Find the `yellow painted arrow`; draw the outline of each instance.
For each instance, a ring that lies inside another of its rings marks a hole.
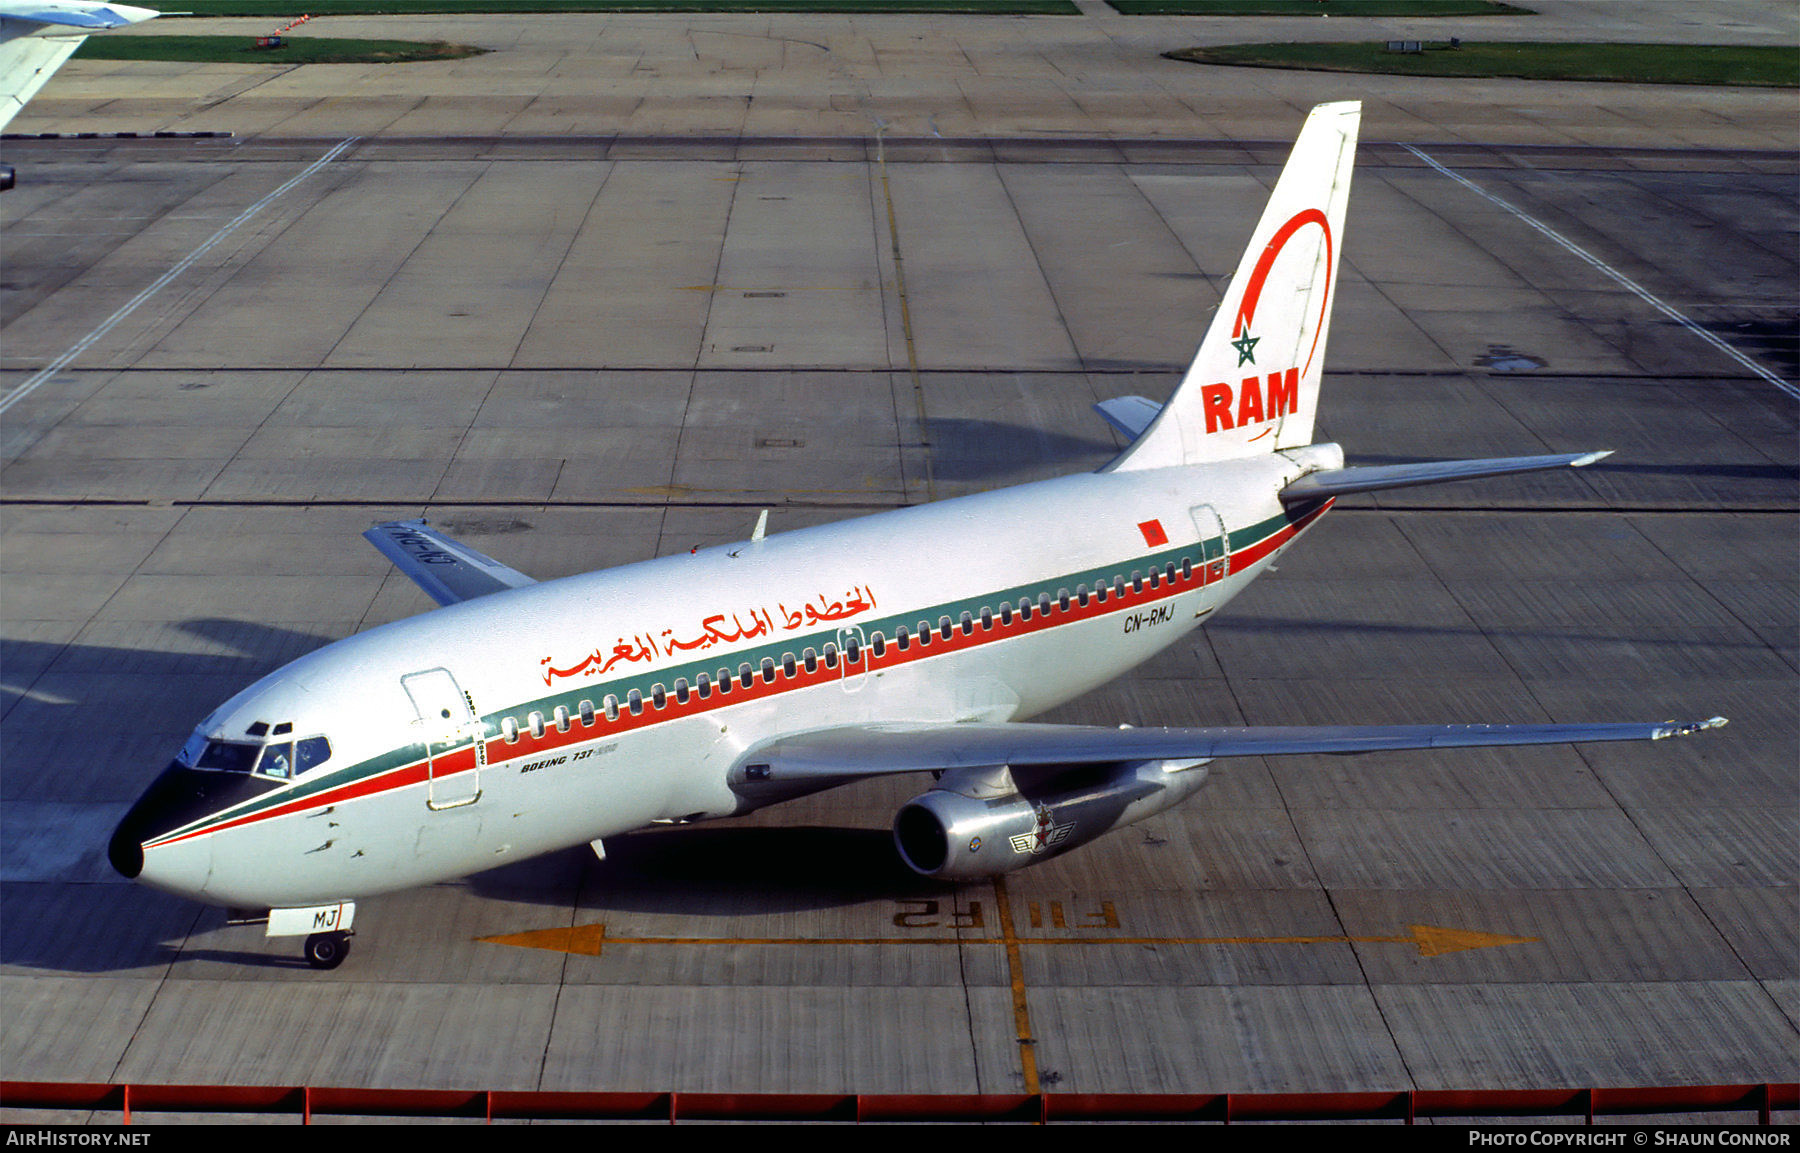
[[[1394,943],[1415,945],[1420,956],[1429,957],[1482,948],[1537,942],[1537,938],[1414,924],[1406,934],[1382,936],[1321,935],[1317,936],[1155,937],[1097,936],[1067,937],[870,937],[864,938],[758,937],[610,937],[601,923],[477,938],[480,942],[547,950],[577,955],[600,956],[604,945],[670,945],[703,946],[730,945],[796,946],[801,945],[954,945],[1016,942],[1022,945],[1240,945],[1269,944]]]

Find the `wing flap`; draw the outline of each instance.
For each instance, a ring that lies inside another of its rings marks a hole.
[[[508,589],[537,583],[529,577],[427,526],[424,520],[381,523],[362,534],[441,607]]]
[[[1120,728],[1034,724],[875,724],[839,727],[784,736],[751,749],[738,762],[752,780],[789,781],[848,779],[904,772],[999,766],[1077,765],[1152,759],[1194,759],[1303,754],[1346,754],[1417,749],[1462,748],[1666,739],[1724,726],[1724,717],[1697,722],[1573,724],[1176,728]]]

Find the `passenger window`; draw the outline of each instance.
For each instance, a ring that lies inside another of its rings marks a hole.
[[[878,632],[873,637],[871,642],[874,656],[877,659],[884,657],[886,649],[886,643],[884,635]]]
[[[570,727],[570,715],[567,707],[558,705],[554,711],[554,718],[556,727],[559,732],[568,732]]]
[[[619,716],[619,701],[616,695],[608,694],[604,699],[603,704],[605,715],[608,721],[617,721]]]
[[[685,678],[678,678],[675,683],[674,688],[674,692],[677,703],[684,705],[688,702],[690,692],[688,683]]]
[[[739,680],[742,686],[747,689],[753,686],[754,671],[751,665],[747,662],[740,665],[739,676]]]
[[[578,711],[581,722],[584,727],[590,727],[596,722],[596,710],[592,702],[585,699],[579,702]]]
[[[541,711],[533,711],[527,717],[531,735],[535,738],[542,738],[545,731],[545,720]]]
[[[641,714],[643,710],[643,699],[639,690],[633,689],[627,693],[627,703],[630,713],[635,716]]]
[[[502,719],[501,724],[502,735],[507,743],[512,744],[519,740],[519,727],[516,718],[509,716]]]
[[[652,686],[651,701],[654,708],[658,710],[665,708],[667,701],[666,692],[664,686],[659,683]]]
[[[784,676],[788,678],[792,678],[797,675],[797,664],[796,659],[792,653],[784,653],[782,657],[782,668]]]
[[[295,776],[303,774],[327,761],[331,755],[331,749],[327,738],[321,736],[303,739],[296,743]]]
[[[764,658],[761,663],[761,677],[765,684],[773,683],[775,679],[775,661],[771,658]]]
[[[712,683],[708,673],[702,672],[697,675],[696,682],[698,696],[702,701],[710,698]]]

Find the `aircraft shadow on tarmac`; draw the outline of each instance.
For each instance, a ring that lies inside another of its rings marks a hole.
[[[816,826],[721,827],[700,825],[687,828],[643,831],[608,840],[606,861],[595,860],[586,850],[570,851],[581,858],[584,870],[580,903],[584,908],[726,916],[747,912],[746,895],[756,913],[795,912],[836,907],[883,897],[939,896],[953,892],[957,886],[913,874],[900,860],[889,829]],[[504,869],[470,878],[471,886],[483,895],[502,895],[492,887]]]
[[[562,850],[452,882],[485,900],[530,904],[564,912],[576,906],[581,921],[612,911],[730,918],[831,908],[883,899],[944,898],[957,886],[913,875],[899,860],[888,829],[805,827],[698,827],[640,832],[609,840],[607,861],[598,861],[587,848]],[[0,939],[0,966],[53,972],[101,974],[159,970],[173,963],[212,962],[246,968],[312,970],[295,950],[233,950],[190,943],[222,929],[231,914],[121,882],[101,885],[52,882],[4,886],[5,913],[11,930]],[[369,901],[365,916],[381,917],[379,898]],[[96,922],[114,927],[96,934]]]
[[[926,421],[934,472],[939,479],[954,482],[1010,480],[1029,475],[1058,475],[1084,467],[1098,468],[1118,453],[1118,446],[1110,439],[1072,436],[1025,425],[979,419],[934,417]],[[1095,427],[1102,427],[1095,416]]]

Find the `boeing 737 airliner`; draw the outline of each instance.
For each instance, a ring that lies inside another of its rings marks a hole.
[[[1345,493],[1588,463],[1605,453],[1346,469],[1339,446],[1312,442],[1361,106],[1341,102],[1311,112],[1216,316],[1183,380],[1166,405],[1129,397],[1099,406],[1134,441],[1103,470],[766,537],[573,577],[541,584],[414,521],[379,525],[365,535],[444,607],[327,645],[253,684],[209,715],[115,831],[109,857],[121,874],[204,903],[269,911],[269,935],[307,935],[307,959],[328,968],[345,956],[357,898],[450,879],[524,858],[659,823],[726,817],[876,774],[932,772],[937,777],[895,816],[895,845],[914,871],[951,881],[987,877],[1045,859],[1176,804],[1200,788],[1215,757],[1662,738],[1723,723],[1289,728],[1106,728],[1019,723],[1112,679],[1187,635],[1248,585]]]

